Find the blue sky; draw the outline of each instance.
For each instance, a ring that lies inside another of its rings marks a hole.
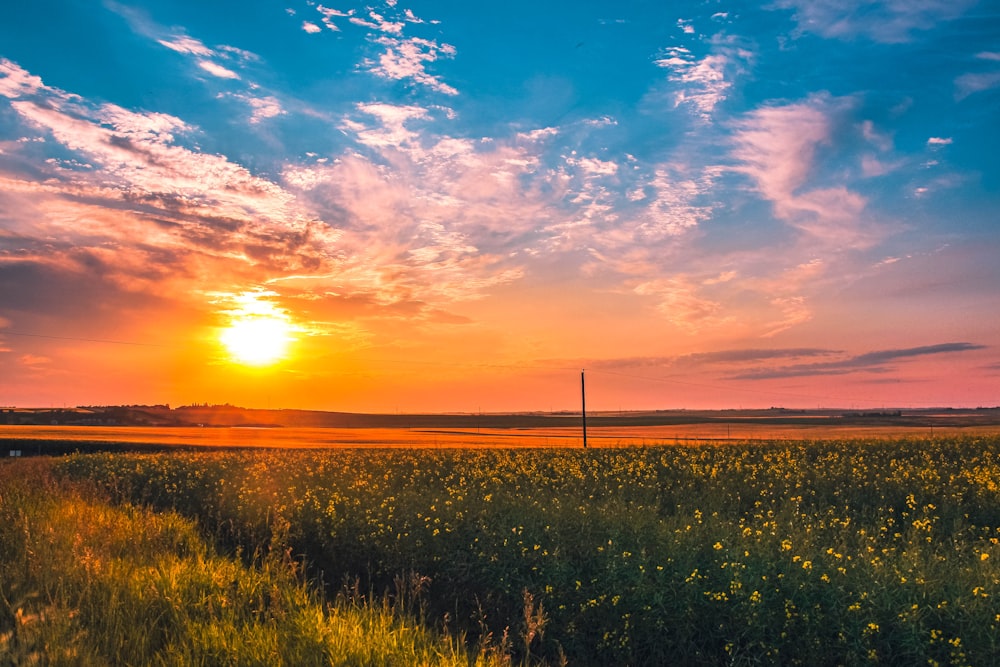
[[[1000,5],[969,0],[778,0],[772,3],[676,2],[475,4],[399,1],[373,4],[294,2],[96,2],[14,3],[0,21],[0,359],[8,378],[0,403],[229,401],[257,405],[275,393],[289,406],[374,410],[409,409],[543,409],[572,403],[567,369],[594,369],[596,399],[607,407],[729,407],[737,405],[1000,405],[1000,252],[1000,169]],[[225,360],[217,338],[250,296],[291,323],[294,350],[281,366],[249,375]]]

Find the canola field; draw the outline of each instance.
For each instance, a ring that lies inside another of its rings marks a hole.
[[[471,648],[488,646],[522,664],[621,665],[692,664],[990,664],[1000,653],[1000,436],[951,438],[581,449],[359,449],[76,455],[60,460],[56,470],[66,478],[91,480],[118,501],[191,516],[219,544],[243,555],[278,549],[301,561],[312,580],[331,597],[345,594],[368,602],[403,597],[427,624],[465,638]]]

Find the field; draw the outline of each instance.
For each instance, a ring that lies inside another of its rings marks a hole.
[[[362,421],[377,424],[384,420],[392,425],[365,426],[284,426],[280,422],[263,426],[255,423],[276,417],[281,411],[260,411],[249,414],[255,425],[241,424],[238,419],[210,427],[186,426],[116,426],[16,425],[0,424],[0,456],[14,450],[35,454],[99,451],[171,450],[179,448],[274,448],[289,449],[446,447],[450,448],[580,448],[583,443],[579,417],[484,416],[479,426],[477,416],[446,416],[435,419],[424,416],[385,416]],[[826,413],[791,417],[760,416],[756,413],[737,413],[727,418],[718,412],[706,414],[678,413],[653,416],[611,417],[603,414],[591,418],[588,428],[588,446],[597,448],[631,446],[682,445],[745,442],[787,442],[854,439],[878,439],[889,440],[943,436],[986,436],[1000,432],[1000,411],[992,410],[958,416],[930,414],[898,419],[846,419]],[[407,427],[407,422],[428,423]]]
[[[1000,436],[970,434],[952,437],[697,444],[591,448],[550,447],[277,449],[87,454],[47,460],[55,489],[89,488],[87,501],[104,512],[125,511],[143,526],[161,520],[180,521],[231,567],[243,568],[237,578],[284,574],[273,590],[297,590],[308,617],[331,635],[345,622],[344,609],[383,614],[380,627],[397,624],[389,633],[418,632],[427,654],[392,654],[372,630],[373,653],[348,659],[308,641],[312,664],[451,664],[498,663],[595,665],[720,664],[991,664],[1000,650]],[[7,527],[2,584],[8,610],[0,612],[0,659],[55,600],[72,616],[80,652],[101,656],[88,642],[101,633],[76,599],[12,588],[11,571],[80,568],[79,528],[54,523],[74,558],[40,564],[26,532]],[[27,512],[10,489],[13,481],[30,486],[16,471],[36,462],[27,460],[5,463],[0,508],[8,524],[22,525]],[[165,598],[157,603],[162,614],[211,616],[212,583],[199,599]],[[215,663],[184,628],[171,630],[194,664]],[[165,661],[162,647],[151,646],[134,663]],[[85,496],[64,491],[43,495],[76,504]]]
[[[91,485],[53,477],[52,458],[0,463],[0,665],[331,665],[501,665],[500,656],[486,652],[469,656],[460,641],[422,627],[402,605],[369,605],[340,595],[326,602],[315,588],[307,584],[286,550],[258,551],[251,560],[221,553],[195,522],[172,511],[156,511],[126,503],[113,503]]]

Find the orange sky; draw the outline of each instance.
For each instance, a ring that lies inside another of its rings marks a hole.
[[[257,291],[255,302],[269,304],[265,318],[278,313],[288,325],[287,346],[281,359],[258,365],[244,361],[222,342],[233,321],[254,320],[216,293],[199,309],[184,303],[157,302],[154,313],[141,308],[110,326],[98,321],[64,337],[8,336],[32,353],[23,353],[16,372],[5,377],[0,404],[51,405],[139,403],[229,403],[248,407],[301,408],[370,412],[548,410],[573,409],[579,406],[579,371],[587,368],[590,410],[753,407],[910,407],[978,405],[995,387],[991,378],[977,375],[976,367],[988,352],[965,346],[890,349],[856,355],[830,348],[782,347],[737,348],[739,321],[734,319],[732,339],[635,314],[641,297],[570,298],[552,302],[544,292],[536,296],[515,294],[491,304],[488,297],[468,303],[449,316],[417,317],[376,312],[335,319],[303,302]],[[838,335],[817,324],[806,340],[834,346]],[[874,326],[869,339],[879,340]]]

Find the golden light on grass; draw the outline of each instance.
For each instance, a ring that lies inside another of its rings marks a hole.
[[[286,358],[296,329],[287,313],[266,299],[267,294],[258,292],[240,294],[235,297],[238,307],[225,313],[230,321],[229,326],[220,331],[220,340],[233,362],[244,365],[260,367],[274,364]]]

